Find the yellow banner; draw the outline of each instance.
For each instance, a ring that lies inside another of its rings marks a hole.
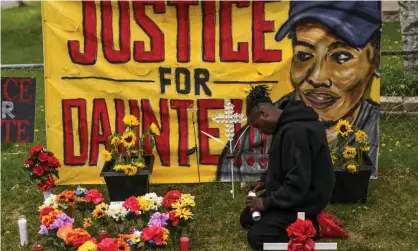
[[[205,135],[203,131],[227,143],[225,126],[214,122],[211,118],[214,114],[223,113],[224,99],[231,99],[237,113],[245,113],[245,96],[250,84],[268,84],[272,89],[272,99],[277,100],[294,91],[292,71],[299,69],[293,65],[295,44],[287,37],[277,42],[274,38],[278,29],[285,23],[289,15],[289,2],[197,2],[160,1],[147,3],[139,1],[84,2],[44,1],[42,5],[45,68],[47,144],[63,164],[57,184],[69,184],[104,183],[99,175],[104,162],[100,154],[109,135],[122,129],[120,123],[125,114],[138,115],[140,132],[147,130],[151,123],[157,123],[162,135],[156,137],[155,162],[151,183],[185,183],[198,181],[197,159],[195,154],[187,155],[186,151],[197,144],[199,156],[200,176],[201,181],[221,180],[217,175],[224,147],[218,142]],[[358,93],[358,100],[371,100],[379,102],[379,79],[365,74],[360,76],[372,83]],[[196,108],[196,142],[190,107]],[[316,33],[333,38],[333,34],[326,35],[326,28],[318,26]],[[248,163],[247,159],[242,159],[235,168]],[[262,168],[256,165],[253,173],[260,173]],[[319,53],[309,53],[319,58]],[[240,125],[235,127],[237,133],[240,129]]]

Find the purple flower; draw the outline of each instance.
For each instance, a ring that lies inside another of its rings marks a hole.
[[[45,225],[41,225],[40,227],[40,231],[38,233],[42,235],[44,235],[48,234],[48,229]]]
[[[157,212],[152,215],[150,220],[148,224],[148,226],[154,226],[163,227],[167,225],[167,221],[169,218],[168,214],[162,214],[158,212]]]
[[[66,224],[73,224],[75,220],[69,217],[64,213],[62,213],[58,215],[53,223],[51,224],[49,228],[52,230],[55,229],[57,229]]]

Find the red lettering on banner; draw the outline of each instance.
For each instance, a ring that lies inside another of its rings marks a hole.
[[[95,1],[82,1],[83,10],[83,23],[84,45],[84,52],[81,52],[80,41],[76,40],[69,40],[67,44],[70,58],[72,62],[76,64],[87,65],[92,65],[96,64],[98,47],[96,25],[97,21]]]
[[[191,5],[196,5],[199,3],[196,1],[169,1],[169,5],[175,5],[177,10],[177,23],[178,27],[177,40],[177,58],[178,62],[190,62],[190,30],[189,7]]]
[[[10,139],[10,132],[11,124],[16,125],[16,124],[15,120],[8,120],[2,119],[1,122],[2,125],[5,125],[5,139],[4,137],[3,142],[11,142]]]
[[[64,165],[73,166],[77,165],[78,166],[84,165],[87,160],[88,156],[88,138],[87,121],[86,100],[82,99],[68,99],[66,100],[62,100],[63,132],[64,138],[63,142],[64,154]],[[80,155],[76,156],[74,152],[74,144],[75,146],[73,131],[72,111],[70,110],[73,108],[78,108],[78,122],[79,126],[78,130],[80,151]]]
[[[188,118],[187,109],[193,105],[193,100],[171,100],[171,108],[177,110],[177,115],[179,126],[179,132],[178,136],[179,140],[178,155],[178,162],[179,166],[190,166],[189,162],[189,158],[186,153],[188,149]]]
[[[93,112],[92,119],[91,136],[90,151],[89,166],[93,166],[97,165],[99,144],[104,144],[107,149],[109,144],[108,139],[111,134],[110,122],[106,103],[104,99],[93,99]]]
[[[21,138],[24,137],[25,134],[26,136],[26,127],[30,125],[29,120],[17,120],[17,137],[16,142],[29,142],[29,136],[28,136],[24,139]]]
[[[282,50],[265,50],[265,44],[264,33],[269,32],[274,32],[275,30],[274,25],[274,21],[264,19],[265,15],[264,8],[264,2],[260,1],[255,1],[253,4],[253,26],[252,30],[253,36],[252,34],[253,40],[252,46],[253,58],[253,62],[280,62],[282,58]]]
[[[196,102],[198,102],[198,131],[199,139],[200,163],[208,165],[217,165],[219,158],[220,154],[210,154],[209,143],[209,137],[200,132],[203,131],[215,137],[219,137],[219,128],[210,128],[208,124],[208,115],[207,111],[210,109],[222,109],[224,105],[224,99],[201,99]]]
[[[144,41],[134,41],[134,60],[138,62],[163,62],[165,59],[165,51],[164,34],[158,26],[146,15],[145,10],[145,5],[152,5],[155,13],[165,13],[166,10],[164,2],[144,1],[133,1],[133,7],[135,20],[137,23],[150,38],[151,47],[150,51],[145,51]]]
[[[215,26],[216,22],[216,2],[210,1],[202,1],[202,13],[203,17],[202,34],[202,46],[203,56],[202,60],[206,62],[215,62],[215,40],[216,36],[215,34],[216,30]]]
[[[15,97],[10,97],[9,94],[9,90],[8,92],[9,85],[12,80],[13,84],[17,86],[18,85],[17,83],[17,79],[12,78],[8,78],[8,80],[7,78],[4,84],[3,93],[6,100],[12,101],[16,99],[17,97],[17,95],[13,96]]]
[[[111,1],[101,1],[102,25],[102,44],[104,57],[111,63],[124,63],[130,61],[130,17],[129,2],[125,1],[118,1],[119,11],[119,50],[115,50],[113,38],[113,34],[112,19],[113,14],[112,10]]]
[[[156,149],[159,155],[162,166],[170,166],[170,129],[168,103],[168,99],[160,99],[160,112],[161,126],[159,126],[157,120],[153,111],[150,103],[148,99],[142,99],[141,104],[143,120],[142,125],[142,131],[145,133],[153,122],[156,126],[160,128],[161,136],[155,136]],[[144,144],[145,151],[149,154],[150,153],[150,143],[148,139]]]
[[[238,42],[238,51],[234,51],[233,48],[232,22],[232,4],[234,3],[240,8],[249,6],[249,1],[220,1],[220,38],[220,58],[221,62],[249,62],[248,42]]]
[[[13,78],[7,78],[4,84],[3,91],[3,95],[4,93],[5,100],[11,101],[26,102],[32,102],[33,96],[27,96],[29,90],[28,89],[28,85],[32,85],[32,80],[29,78],[21,78],[17,79]],[[9,84],[13,83],[19,90],[19,95],[16,95],[12,97],[9,94]]]

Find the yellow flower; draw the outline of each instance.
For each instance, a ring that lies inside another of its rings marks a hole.
[[[192,218],[190,217],[194,215],[191,213],[189,209],[185,208],[178,208],[176,209],[175,210],[175,215],[180,218],[184,218],[186,220],[190,218]]]
[[[132,235],[130,239],[131,241],[137,243],[141,242],[141,238],[138,236]]]
[[[356,155],[356,149],[353,147],[346,146],[343,153],[343,157],[346,159],[350,159],[355,157]]]
[[[338,159],[338,155],[334,153],[332,154],[331,155],[333,165],[335,165],[337,163]]]
[[[77,249],[77,251],[98,251],[98,248],[96,244],[91,241],[88,241],[86,242]]]
[[[361,151],[368,152],[370,151],[370,146],[366,145],[367,146],[361,146],[360,149]]]
[[[102,150],[102,156],[105,161],[110,161],[112,158],[112,156],[110,152],[106,150]]]
[[[185,206],[180,200],[172,204],[172,208],[175,209],[181,209]]]
[[[139,125],[139,122],[137,118],[133,115],[128,115],[123,118],[123,120],[124,124],[130,126],[134,126]]]
[[[351,163],[347,165],[347,171],[350,173],[356,173],[357,171],[357,165],[355,163]]]
[[[347,120],[339,120],[336,126],[336,129],[339,134],[344,137],[348,136],[352,131],[353,131],[351,126]]]
[[[115,171],[123,171],[125,168],[125,166],[121,164],[118,164],[114,166],[113,169]]]
[[[83,228],[87,228],[91,226],[92,220],[91,222],[91,218],[84,218],[83,221]]]
[[[160,134],[160,130],[155,123],[152,123],[150,126],[150,130],[153,135],[159,136]]]
[[[132,176],[136,174],[137,172],[137,167],[133,165],[126,165],[126,168],[124,169],[124,173],[129,176]]]
[[[126,131],[122,136],[122,141],[124,146],[126,147],[130,147],[134,146],[137,138],[134,132],[132,131]]]
[[[97,205],[95,209],[93,211],[93,217],[96,218],[102,218],[106,216],[107,214],[107,210],[102,210],[104,209],[100,206],[99,208],[99,205],[102,205],[100,204],[98,205]]]
[[[115,146],[120,145],[118,144],[122,141],[121,140],[119,137],[115,136],[113,137],[112,138],[110,144]]]
[[[189,194],[182,194],[181,199],[181,201],[182,205],[186,206],[195,207],[195,205],[194,196],[192,196]]]
[[[355,133],[355,140],[359,143],[364,143],[368,140],[368,136],[367,133],[363,132],[365,131],[359,130],[356,132]]]
[[[109,207],[106,203],[103,202],[101,203],[95,206],[97,207],[94,208],[99,209],[100,209],[106,212],[107,211]]]
[[[168,239],[169,235],[169,230],[165,228],[163,228],[163,243],[166,244],[167,244],[166,240]]]
[[[146,200],[144,196],[141,196],[137,198],[138,202],[140,206],[140,210],[144,211],[148,211],[152,208],[153,204],[150,201]]]
[[[145,167],[145,163],[143,162],[138,162],[136,165],[137,168],[141,169]]]

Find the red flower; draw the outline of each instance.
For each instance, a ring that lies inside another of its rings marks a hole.
[[[86,236],[78,236],[72,241],[72,245],[75,247],[79,247],[84,244],[84,243],[88,241],[93,241],[91,242],[96,243],[96,239],[95,238],[88,235]]]
[[[29,159],[25,160],[25,164],[30,166],[31,168],[34,164],[34,163],[32,159],[31,158],[27,158]]]
[[[312,238],[316,235],[316,230],[313,226],[312,222],[309,220],[305,220],[297,219],[295,223],[291,224],[287,229],[287,234],[288,232],[289,237],[295,237],[299,239],[300,241],[304,241],[308,238]]]
[[[141,238],[143,241],[147,241],[152,240],[158,245],[162,245],[163,243],[163,237],[164,231],[163,227],[155,226],[151,226],[144,228],[142,231]]]
[[[297,238],[293,238],[295,239],[291,239],[288,244],[288,251],[313,251],[314,249],[314,242],[312,239],[308,239],[304,241],[301,241]]]
[[[132,196],[126,200],[123,204],[123,208],[124,207],[130,211],[135,213],[137,215],[139,214],[140,208],[139,203],[135,196]]]
[[[253,166],[255,162],[255,160],[253,156],[249,156],[247,159],[247,164],[251,166]]]
[[[171,211],[169,212],[168,213],[169,217],[169,221],[171,221],[172,225],[172,226],[176,226],[179,223],[180,219],[180,218],[176,216],[175,211]]]
[[[99,249],[102,251],[114,251],[118,249],[118,247],[113,238],[104,238],[98,245]]]
[[[51,166],[52,168],[56,168],[61,167],[61,165],[57,158],[55,156],[51,155],[52,156],[48,156],[48,160],[47,161],[50,167]]]
[[[261,167],[266,167],[268,162],[268,159],[266,157],[262,157],[261,159],[260,157],[259,163]]]
[[[50,207],[45,207],[41,209],[40,212],[39,220],[41,221],[42,217],[49,214],[51,212],[55,210],[54,208]]]
[[[92,189],[88,191],[85,197],[85,200],[88,201],[92,202],[96,205],[104,201],[103,195],[96,189]]]
[[[44,170],[45,172],[46,170],[46,172],[50,170],[49,165],[46,163],[42,163],[40,164]]]
[[[55,183],[54,184],[54,180],[52,176],[48,176],[48,178],[44,180],[39,184],[37,185],[40,189],[44,191],[49,190],[54,187]]]
[[[47,152],[40,152],[38,156],[38,160],[41,162],[46,162],[48,161],[48,157],[49,157]]]
[[[169,191],[164,197],[162,202],[165,208],[171,208],[172,204],[178,201],[178,200],[181,196],[181,192],[177,190],[172,190],[174,191]]]
[[[36,175],[38,176],[42,176],[44,172],[45,171],[43,167],[37,164],[38,165],[36,165],[32,168],[32,172]]]
[[[44,147],[43,146],[38,144],[38,145],[33,146],[29,152],[31,157],[32,157],[36,154],[42,151]]]

